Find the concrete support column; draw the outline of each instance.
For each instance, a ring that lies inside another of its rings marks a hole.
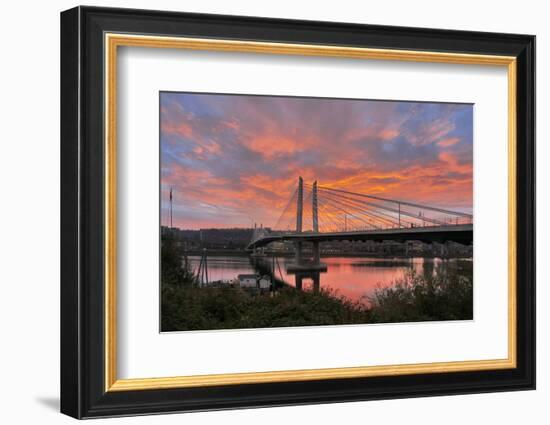
[[[314,293],[318,293],[320,290],[320,273],[315,273],[312,275],[313,285],[313,291]]]
[[[320,247],[319,242],[313,242],[312,250],[313,252],[313,264],[315,265],[319,265],[320,263]]]
[[[302,290],[302,283],[303,277],[297,274],[295,276],[295,285],[297,290]]]
[[[302,242],[295,242],[295,257],[296,265],[298,265],[302,263]]]

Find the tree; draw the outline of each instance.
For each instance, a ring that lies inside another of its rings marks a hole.
[[[169,231],[162,235],[161,242],[161,281],[163,285],[194,286],[196,282],[196,278],[188,263],[183,264],[181,251],[178,246],[176,238],[173,232]]]

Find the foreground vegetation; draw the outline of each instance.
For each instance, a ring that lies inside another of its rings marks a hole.
[[[369,310],[360,304],[354,304],[347,300],[333,297],[324,291],[317,293],[298,291],[292,288],[283,288],[272,296],[256,294],[240,288],[184,288],[171,285],[164,285],[162,293],[162,330],[236,329],[245,328],[326,325],[361,323],[369,322]]]
[[[329,289],[322,289],[318,292],[300,291],[288,286],[268,295],[244,289],[227,287],[219,288],[198,288],[195,276],[182,260],[171,238],[164,239],[161,254],[162,268],[162,299],[161,329],[165,331],[300,326],[401,322],[444,320],[464,320],[473,318],[472,262],[466,261],[448,262],[445,267],[439,267],[434,274],[419,275],[411,272],[389,287],[376,289],[373,295],[360,302],[354,302]]]
[[[410,272],[391,286],[377,289],[373,296],[369,298],[370,302],[371,321],[376,323],[422,321],[455,320],[473,320],[473,276],[472,261],[449,262],[443,266],[437,266],[435,274],[421,275]]]

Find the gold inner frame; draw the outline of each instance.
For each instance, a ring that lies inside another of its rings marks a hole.
[[[106,33],[104,38],[105,54],[105,213],[105,374],[105,391],[119,391],[244,384],[380,376],[491,370],[515,368],[517,364],[516,351],[516,284],[516,118],[516,57],[504,56],[418,51],[297,44],[137,35]],[[117,379],[116,364],[117,360],[116,287],[117,244],[116,239],[116,198],[117,74],[117,49],[121,46],[239,52],[384,60],[503,66],[507,68],[508,76],[508,357],[504,359],[464,361],[316,369],[182,376],[121,379]]]

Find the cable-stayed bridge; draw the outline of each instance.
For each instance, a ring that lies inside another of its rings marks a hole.
[[[439,208],[407,201],[394,200],[378,196],[353,192],[333,187],[318,185],[316,181],[312,184],[304,184],[303,177],[299,177],[297,187],[277,222],[271,229],[256,228],[247,249],[255,251],[273,242],[290,241],[294,242],[296,260],[295,269],[327,269],[320,262],[319,243],[329,241],[403,241],[413,240],[427,243],[451,241],[467,245],[473,242],[473,216],[469,213]],[[302,246],[304,242],[312,243],[313,261],[305,261],[302,257]]]

